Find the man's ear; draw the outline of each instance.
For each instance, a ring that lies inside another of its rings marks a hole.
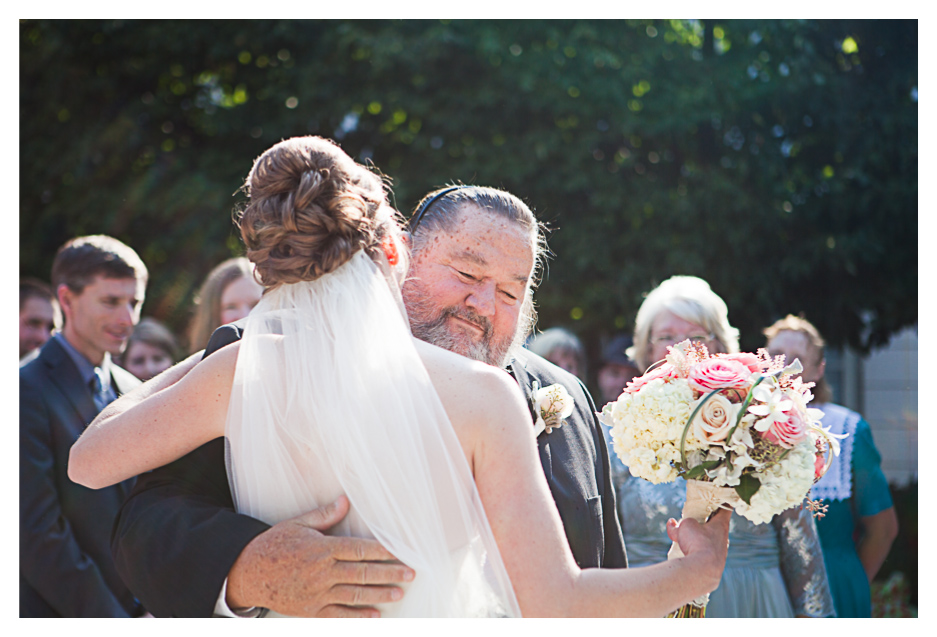
[[[63,317],[67,319],[71,315],[72,309],[72,303],[76,294],[65,284],[60,284],[56,290],[56,293]]]

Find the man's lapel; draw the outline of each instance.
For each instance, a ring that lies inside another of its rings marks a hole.
[[[532,395],[532,380],[527,370],[525,361],[520,358],[515,357],[509,365],[509,371],[518,383],[524,395],[529,410],[533,417],[534,405]]]
[[[90,388],[84,385],[77,367],[59,343],[52,339],[43,348],[40,353],[40,357],[47,368],[50,382],[56,386],[62,394],[74,408],[80,417],[82,424],[80,433],[94,418],[97,414],[97,410],[94,404]]]
[[[510,372],[518,382],[527,403],[529,412],[531,416],[530,423],[533,428],[539,414],[535,414],[536,407],[532,395],[532,384],[535,379],[527,369],[527,359],[522,350],[508,366]],[[542,430],[537,436],[538,455],[547,481],[551,486],[551,491],[554,487],[554,477],[552,465],[553,452],[551,443],[559,440],[560,436],[554,434],[554,441]]]

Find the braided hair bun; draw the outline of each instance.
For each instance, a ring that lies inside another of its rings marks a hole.
[[[247,249],[247,256],[254,264],[263,284],[267,286],[313,280],[340,267],[362,248],[372,253],[379,244],[391,216],[380,210],[388,205],[381,177],[353,161],[335,142],[319,137],[307,136],[287,139],[266,150],[254,163],[245,185],[250,200],[237,222]]]

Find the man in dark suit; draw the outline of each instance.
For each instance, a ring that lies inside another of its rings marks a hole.
[[[69,481],[67,467],[70,447],[105,404],[140,384],[136,378],[110,361],[124,348],[139,316],[147,279],[146,267],[131,248],[111,237],[99,235],[72,239],[59,250],[53,264],[52,280],[65,317],[64,329],[51,337],[35,359],[20,368],[20,617],[123,617],[139,615],[144,612],[115,569],[108,542],[116,513],[133,486],[132,480],[96,492]]]
[[[626,558],[610,480],[607,450],[591,397],[578,379],[521,347],[533,321],[532,291],[535,266],[543,247],[541,228],[528,207],[512,195],[489,188],[457,187],[429,194],[411,221],[412,265],[402,291],[414,336],[464,355],[506,368],[514,375],[534,410],[531,387],[561,384],[574,400],[574,411],[563,423],[537,436],[541,462],[575,558],[580,567],[625,567]],[[289,614],[345,616],[369,614],[400,579],[370,563],[366,569],[347,556],[349,541],[358,542],[350,552],[374,550],[368,541],[342,538],[346,555],[334,557],[335,543],[320,534],[343,517],[347,503],[272,526],[235,513],[224,472],[224,443],[219,438],[174,463],[140,477],[133,495],[123,507],[114,532],[113,550],[119,572],[154,614],[199,616],[216,613],[258,614],[264,606]],[[241,337],[241,324],[220,327],[213,336],[205,355]]]

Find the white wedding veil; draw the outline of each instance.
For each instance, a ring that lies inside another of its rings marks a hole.
[[[406,319],[382,272],[362,250],[338,269],[313,281],[281,285],[267,292],[248,317],[239,351],[226,425],[228,475],[237,510],[272,524],[327,504],[343,492],[350,500],[351,512],[332,533],[373,537],[417,573],[401,602],[381,606],[382,614],[418,617],[519,616],[520,611],[488,523],[463,450],[412,341]]]

